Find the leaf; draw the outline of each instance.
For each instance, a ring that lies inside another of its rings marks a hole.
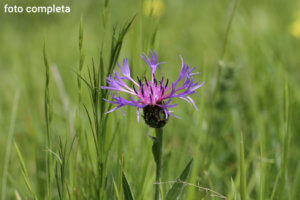
[[[166,200],[176,200],[179,195],[184,185],[184,183],[182,182],[186,181],[187,178],[189,174],[191,169],[191,165],[193,161],[193,159],[191,159],[191,160],[187,165],[178,178],[176,183],[174,183],[170,190],[168,192],[166,198]]]
[[[286,176],[288,169],[287,165],[288,161],[289,151],[289,142],[290,138],[289,134],[289,85],[287,79],[287,77],[285,81],[284,94],[284,136],[281,153],[281,165],[280,165],[281,179],[279,187],[279,198],[277,199],[281,200],[286,199],[287,194],[285,194],[289,192],[285,191],[287,186],[286,180]]]
[[[244,147],[243,136],[241,133],[240,153],[240,192],[241,198],[242,200],[246,200],[246,172],[245,168],[244,151]]]
[[[122,183],[123,189],[125,200],[134,200],[134,197],[130,186],[127,180],[125,173],[123,171],[122,175],[123,173]]]
[[[14,140],[14,144],[17,154],[21,169],[24,180],[27,188],[32,196],[32,199],[37,200],[37,197],[32,188],[27,171],[23,157],[18,146],[16,142]]]
[[[119,194],[118,188],[115,182],[114,177],[113,179],[113,183],[114,189],[116,196],[117,200],[119,200],[120,199]]]

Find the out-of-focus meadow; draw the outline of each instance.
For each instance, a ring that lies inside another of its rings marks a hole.
[[[154,131],[143,122],[137,123],[135,108],[126,108],[124,118],[120,109],[108,115],[103,139],[104,177],[98,186],[99,158],[95,149],[93,135],[86,110],[92,115],[92,105],[86,84],[77,74],[88,80],[88,70],[94,65],[98,68],[101,51],[105,75],[110,62],[113,27],[118,31],[136,15],[135,19],[124,38],[118,61],[128,57],[133,76],[151,72],[139,56],[143,52],[149,53],[149,49],[156,50],[160,61],[166,61],[161,70],[174,81],[179,73],[181,65],[180,54],[190,66],[196,66],[200,73],[195,78],[206,83],[199,90],[200,99],[194,98],[199,112],[184,101],[177,101],[180,105],[172,110],[183,119],[171,118],[164,129],[163,169],[162,176],[164,194],[170,187],[170,181],[174,181],[190,159],[194,158],[191,174],[179,199],[243,199],[245,194],[247,199],[300,199],[300,134],[300,29],[300,2],[294,0],[252,1],[216,0],[185,1],[179,0],[165,0],[79,1],[50,1],[46,3],[71,5],[71,14],[3,14],[3,4],[28,3],[17,1],[1,1],[0,22],[0,169],[1,199],[29,199],[34,198],[49,199],[123,199],[121,171],[125,172],[136,199],[152,199],[154,194],[155,168],[151,150],[152,141],[146,134],[153,135]],[[49,97],[51,118],[50,131],[51,149],[48,149],[45,113],[45,68],[43,54],[43,41],[50,67]],[[85,55],[83,69],[79,70],[80,51],[78,45],[81,16],[83,24],[83,44],[81,54]],[[52,181],[49,188],[46,157],[51,155],[52,160]],[[244,138],[245,163],[240,160],[241,133]],[[79,100],[78,79],[81,83],[81,100]],[[241,177],[243,170],[247,176]],[[19,157],[15,143],[20,151]]]

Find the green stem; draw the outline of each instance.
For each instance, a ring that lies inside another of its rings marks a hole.
[[[159,200],[160,198],[160,186],[159,182],[161,181],[161,161],[162,153],[163,135],[163,129],[161,128],[156,128],[155,130],[156,134],[156,138],[153,145],[153,153],[156,164],[156,176],[155,193],[155,200]]]

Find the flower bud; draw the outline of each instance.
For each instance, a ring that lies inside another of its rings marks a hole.
[[[143,116],[146,124],[153,128],[162,128],[167,123],[168,119],[168,117],[166,117],[166,115],[163,109],[163,108],[160,107],[155,105],[149,105],[145,107],[144,106],[143,111],[144,115]]]

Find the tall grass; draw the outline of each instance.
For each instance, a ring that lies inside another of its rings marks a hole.
[[[44,42],[43,54],[44,58],[45,72],[45,84],[44,105],[45,118],[46,130],[46,159],[47,185],[48,199],[51,199],[52,193],[52,173],[53,175],[52,166],[52,152],[51,154],[52,148],[52,139],[50,133],[50,127],[52,119],[52,106],[50,98],[50,68],[47,57],[46,52],[46,43]]]
[[[17,92],[14,99],[13,104],[13,106],[11,120],[9,129],[8,134],[7,144],[5,154],[4,166],[3,171],[1,197],[2,200],[6,199],[6,188],[8,171],[9,161],[10,161],[11,147],[13,141],[15,124],[17,112],[17,110],[19,102],[19,96],[20,96],[19,92]]]
[[[299,157],[299,120],[300,105],[299,80],[299,41],[288,34],[288,27],[293,18],[292,11],[296,11],[296,1],[245,1],[231,0],[219,2],[205,1],[161,1],[165,11],[160,16],[144,13],[146,1],[108,1],[74,1],[72,15],[42,17],[38,16],[5,16],[0,13],[1,32],[0,67],[0,89],[1,93],[0,104],[0,164],[1,178],[1,199],[127,199],[154,199],[155,188],[160,199],[172,200],[177,199],[271,199],[299,199],[300,172]],[[194,78],[207,83],[198,91],[200,99],[195,100],[200,112],[178,100],[179,108],[174,110],[181,120],[170,118],[164,130],[164,147],[159,178],[155,179],[155,163],[152,156],[153,141],[147,136],[154,137],[156,133],[142,122],[136,123],[136,112],[130,108],[125,108],[125,117],[118,111],[108,114],[104,114],[112,107],[102,99],[109,98],[108,92],[99,88],[106,84],[105,78],[112,73],[118,61],[128,57],[133,76],[150,72],[138,56],[143,52],[147,52],[151,49],[157,51],[161,61],[168,61],[160,70],[174,81],[180,69],[180,61],[177,55],[181,54],[191,66],[196,66],[200,74]],[[41,42],[46,34],[47,41],[42,48]],[[20,91],[19,101],[15,97],[16,91]],[[15,26],[21,20],[24,25]]]

